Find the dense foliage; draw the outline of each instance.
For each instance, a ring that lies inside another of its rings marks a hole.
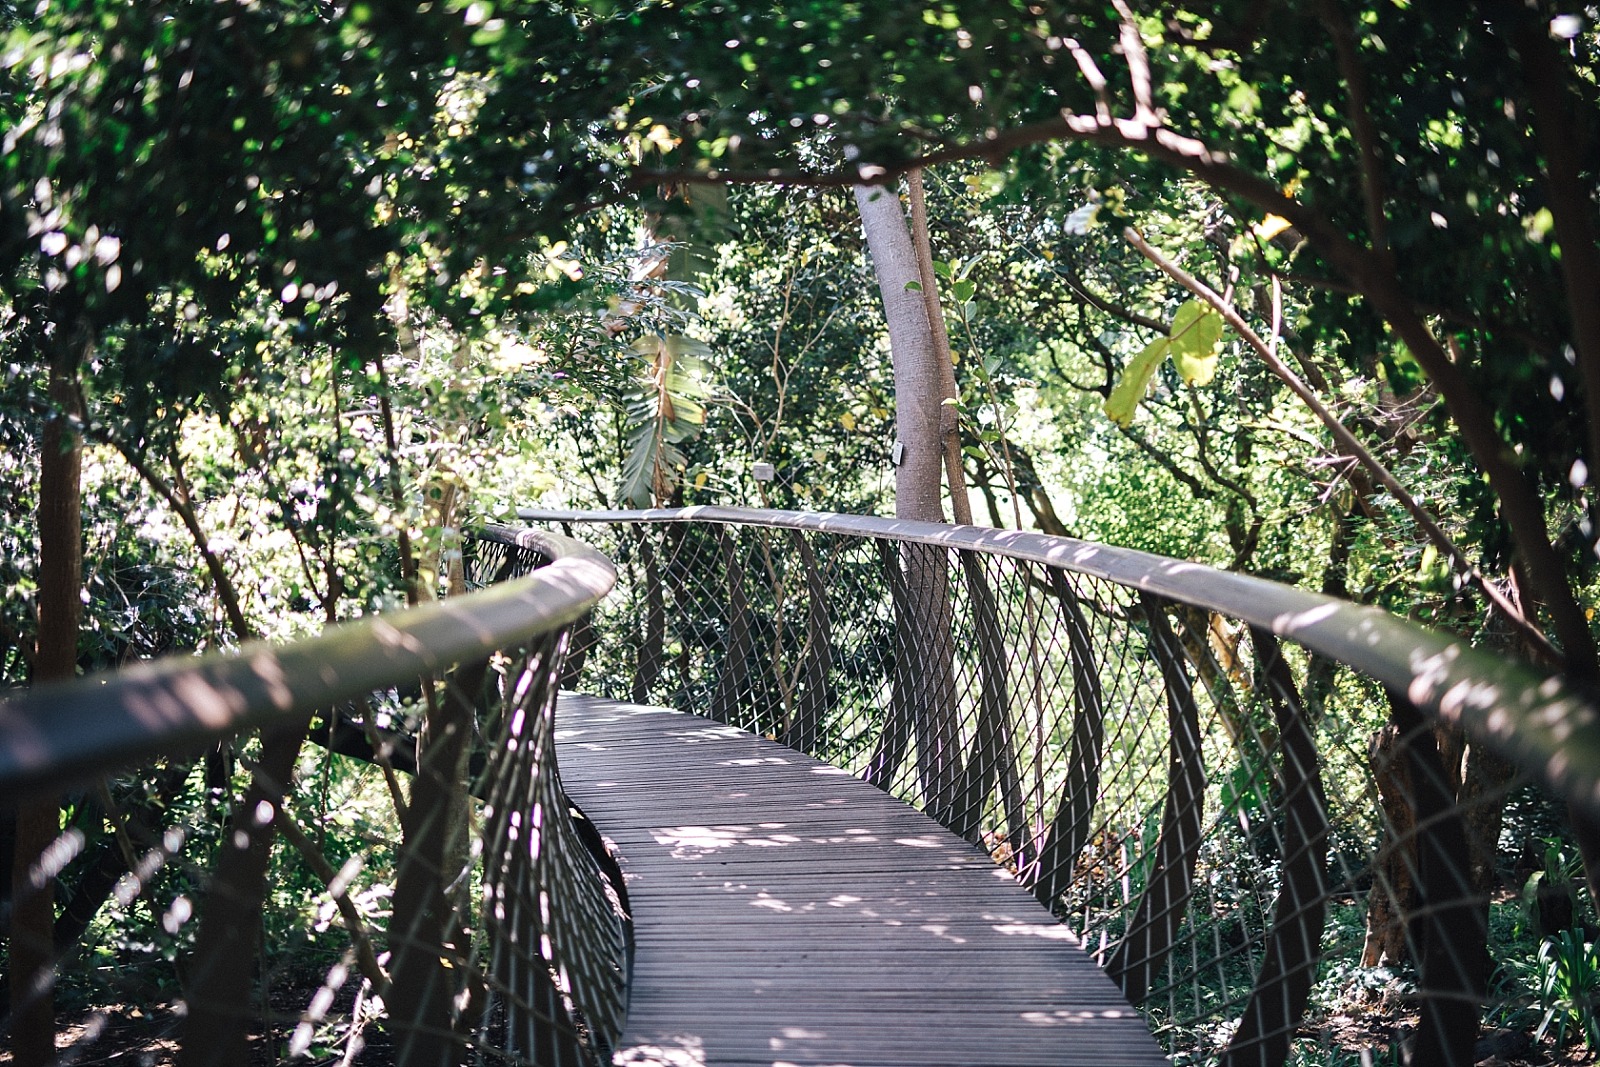
[[[1600,465],[1600,245],[1595,241],[1600,181],[1600,14],[1581,3],[1215,0],[1137,12],[1126,3],[946,0],[933,4],[300,0],[0,2],[0,366],[0,682],[33,680],[42,605],[59,596],[84,604],[75,660],[82,671],[308,630],[460,589],[459,530],[527,503],[726,503],[887,511],[897,383],[850,187],[924,173],[935,268],[956,367],[960,443],[978,520],[1126,544],[1364,599],[1592,679],[1597,532],[1588,479]],[[66,800],[60,821],[109,851],[119,807],[152,823],[224,810],[248,777],[221,758]],[[40,566],[41,473],[51,426],[81,437],[82,581],[51,592]],[[380,836],[381,788],[360,769],[310,747],[299,756],[308,819],[327,823],[333,864]],[[1371,451],[1364,463],[1333,422]]]

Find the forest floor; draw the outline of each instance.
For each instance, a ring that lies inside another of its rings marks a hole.
[[[350,1048],[350,1017],[361,981],[354,975],[340,988],[321,1025],[312,1028],[306,1052],[293,1057],[287,1055],[303,1010],[322,986],[321,976],[309,973],[302,977],[286,976],[274,985],[271,1000],[275,1022],[270,1029],[255,1026],[248,1036],[250,1054],[247,1067],[362,1065],[366,1067],[386,1067],[394,1062],[394,1050],[382,1028],[364,1025],[356,1036],[357,1048]],[[141,1004],[119,1003],[60,1015],[57,1067],[176,1067],[184,1014],[180,1000]],[[13,1060],[8,1046],[0,1042],[0,1067],[8,1067]]]

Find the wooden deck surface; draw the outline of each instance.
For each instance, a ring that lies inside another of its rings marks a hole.
[[[1166,1061],[1143,1021],[1077,944],[1026,891],[984,855],[922,814],[841,771],[746,732],[669,710],[563,695],[556,719],[563,785],[620,852],[635,923],[636,959],[628,1025],[614,1062],[632,1067],[706,1067],[759,1064],[768,1067],[977,1067],[1164,1065]]]

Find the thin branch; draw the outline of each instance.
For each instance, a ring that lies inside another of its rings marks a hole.
[[[1136,108],[1135,121],[1153,126],[1159,123],[1160,119],[1154,103],[1153,86],[1149,58],[1133,13],[1125,0],[1112,0],[1120,18],[1119,42],[1127,64]]]
[[[1217,493],[1189,472],[1185,471],[1168,456],[1145,439],[1130,427],[1115,424],[1119,432],[1187,488],[1197,497],[1203,499],[1214,499]]]
[[[1555,347],[1551,339],[1538,337],[1524,328],[1500,321],[1475,317],[1437,304],[1415,303],[1413,309],[1415,315],[1436,318],[1453,326],[1473,331],[1496,334],[1515,341],[1535,351],[1550,351]],[[1278,271],[1267,267],[1267,272],[1271,277],[1290,283],[1353,296],[1365,296],[1364,291],[1356,285],[1335,279],[1322,278],[1304,274]]]
[[[1117,304],[1091,291],[1075,267],[1064,265],[1054,272],[1065,281],[1068,287],[1085,302],[1105,313],[1128,323],[1164,335],[1167,331],[1166,325],[1154,319]]]
[[[1151,262],[1222,315],[1268,366],[1326,425],[1342,452],[1360,462],[1407,510],[1425,534],[1537,648],[1558,661],[1561,657],[1544,636],[1493,583],[1489,582],[1434,519],[1382,463],[1375,458],[1297,375],[1273,353],[1271,349],[1251,328],[1231,305],[1153,247],[1131,227],[1124,230],[1124,237]]]
[[[1356,42],[1348,21],[1339,9],[1337,0],[1319,0],[1319,15],[1333,39],[1338,67],[1346,88],[1347,119],[1359,148],[1362,185],[1370,241],[1374,250],[1387,258],[1389,243],[1384,204],[1385,196],[1381,160],[1378,149],[1378,135],[1371,112],[1370,88],[1358,55]]]
[[[939,430],[953,519],[958,525],[973,525],[973,515],[966,489],[956,405],[960,397],[954,375],[954,364],[933,266],[925,193],[920,169],[908,173],[908,188],[911,211],[911,231],[924,303],[930,326],[942,400],[939,416]]]
[[[396,814],[402,826],[406,825],[410,814],[409,801],[390,756],[389,741],[380,735],[369,696],[364,703],[361,725],[373,753],[373,760],[380,768]],[[334,723],[330,720],[330,735]]]
[[[186,492],[181,493],[152,469],[129,443],[105,427],[87,423],[79,428],[85,436],[114,448],[142,479],[179,517],[206,566],[216,594],[237,640],[243,643],[256,636],[246,620],[237,591],[220,558],[210,549],[210,539],[201,526]]]
[[[1086,81],[1095,95],[1096,118],[1107,125],[1112,121],[1112,112],[1107,80],[1091,55],[1074,38],[1064,40],[1064,45],[1071,53]]]

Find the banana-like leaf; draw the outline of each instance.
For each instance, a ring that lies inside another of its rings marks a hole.
[[[1138,403],[1147,395],[1155,373],[1168,354],[1170,343],[1169,338],[1160,338],[1149,344],[1130,362],[1123,375],[1104,404],[1104,412],[1114,422],[1124,427],[1131,426]]]
[[[698,436],[706,420],[705,402],[712,394],[709,349],[699,341],[677,335],[641,337],[632,347],[644,360],[642,372],[623,399],[628,422],[628,450],[617,491],[618,499],[634,507],[648,507],[661,502],[672,492],[688,460],[677,446]]]

